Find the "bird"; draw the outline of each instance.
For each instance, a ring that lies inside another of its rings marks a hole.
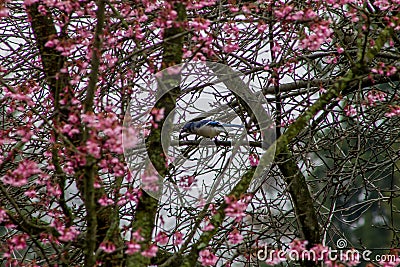
[[[224,124],[220,122],[212,120],[202,120],[198,121],[195,121],[187,122],[184,126],[181,131],[181,133],[185,133],[194,134],[205,137],[210,138],[216,137],[217,136],[222,133],[227,133],[227,131],[224,127],[232,127],[243,128],[243,126],[242,125],[234,124]]]

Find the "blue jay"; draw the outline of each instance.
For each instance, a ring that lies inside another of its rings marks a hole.
[[[181,131],[181,133],[187,132],[188,133],[194,134],[205,137],[212,138],[222,133],[227,133],[225,127],[234,127],[243,128],[243,126],[242,125],[232,124],[223,124],[217,121],[209,120],[201,120],[199,121],[195,121],[189,122],[185,124]]]

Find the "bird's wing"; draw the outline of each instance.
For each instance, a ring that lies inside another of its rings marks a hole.
[[[208,125],[214,127],[223,127],[223,126],[220,122],[216,121],[213,121],[209,120],[203,125]]]
[[[244,126],[243,125],[235,124],[222,124],[222,126],[227,127],[233,127],[240,128],[244,128]]]

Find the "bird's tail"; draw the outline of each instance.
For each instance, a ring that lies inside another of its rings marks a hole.
[[[240,128],[244,128],[244,126],[243,125],[235,124],[222,124],[223,127],[233,127]]]

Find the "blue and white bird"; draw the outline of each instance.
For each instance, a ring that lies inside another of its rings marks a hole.
[[[212,138],[222,133],[227,133],[227,131],[224,127],[232,127],[243,128],[243,126],[242,125],[232,124],[224,124],[217,121],[209,120],[202,120],[198,121],[195,121],[189,122],[185,124],[181,131],[181,133],[185,133],[185,132],[205,137]]]

